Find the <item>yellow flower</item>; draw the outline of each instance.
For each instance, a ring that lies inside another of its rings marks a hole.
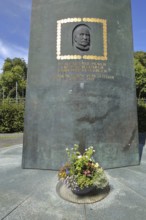
[[[59,173],[59,178],[66,178],[66,173],[67,172],[63,171]]]

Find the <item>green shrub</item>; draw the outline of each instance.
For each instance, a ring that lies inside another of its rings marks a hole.
[[[23,131],[24,123],[24,104],[22,103],[13,103],[5,102],[0,104],[0,132],[3,133],[18,132]]]
[[[146,132],[146,103],[142,100],[138,102],[138,126],[139,132]]]

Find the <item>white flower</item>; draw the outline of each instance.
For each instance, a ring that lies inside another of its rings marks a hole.
[[[68,148],[66,148],[66,151],[68,151]]]
[[[98,168],[99,166],[98,162],[97,164],[96,162],[95,167]]]
[[[79,155],[78,158],[79,159],[83,156],[81,155]]]

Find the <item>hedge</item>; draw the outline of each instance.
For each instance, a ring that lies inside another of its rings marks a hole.
[[[5,102],[0,104],[0,133],[6,133],[19,132],[23,131],[24,123],[24,104],[22,103],[11,103]]]
[[[138,128],[139,132],[146,132],[146,102],[142,100],[138,102]]]

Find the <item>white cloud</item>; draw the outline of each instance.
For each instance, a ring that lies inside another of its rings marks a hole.
[[[0,75],[2,73],[2,69],[4,61],[4,59],[2,58],[0,58]]]
[[[28,49],[21,47],[19,47],[19,46],[7,43],[4,43],[0,38],[0,70],[1,70],[4,60],[9,57],[9,58],[13,58],[12,59],[16,57],[21,58],[23,58],[27,63],[28,57]]]

